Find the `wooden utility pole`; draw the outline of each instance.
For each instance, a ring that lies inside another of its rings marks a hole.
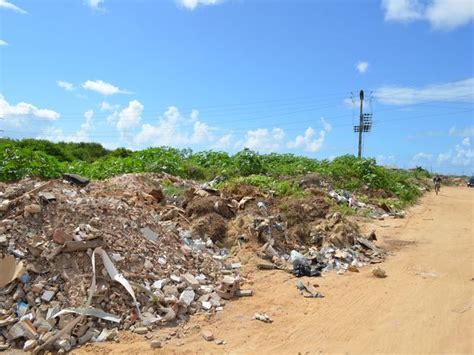
[[[364,91],[362,90],[360,90],[360,117],[359,130],[358,153],[358,158],[360,159],[362,156],[362,139],[364,123],[363,120],[363,109]]]

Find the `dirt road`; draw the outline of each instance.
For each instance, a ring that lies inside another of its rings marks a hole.
[[[395,252],[382,266],[389,276],[384,279],[373,278],[370,266],[360,272],[341,275],[331,273],[323,278],[303,278],[313,284],[319,284],[318,290],[325,295],[325,299],[306,299],[301,296],[295,286],[296,278],[281,271],[260,271],[252,275],[255,296],[228,303],[223,312],[210,319],[197,316],[186,326],[187,334],[179,339],[175,337],[155,353],[206,353],[259,354],[274,353],[290,354],[305,353],[396,353],[400,354],[429,353],[472,354],[474,350],[473,294],[474,284],[474,189],[444,187],[438,197],[431,193],[423,198],[420,204],[410,210],[407,219],[377,221],[364,227],[376,229],[380,245],[384,245]],[[121,343],[89,345],[78,352],[152,353],[148,342],[137,336],[126,334]],[[203,329],[210,329],[217,339],[225,339],[225,346],[204,341],[199,333]],[[256,311],[267,313],[275,321],[271,324],[250,320]],[[157,332],[158,336],[170,333],[174,329],[166,328]]]

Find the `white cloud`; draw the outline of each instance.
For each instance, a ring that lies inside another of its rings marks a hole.
[[[67,91],[71,91],[75,90],[75,86],[71,83],[66,81],[60,80],[58,80],[57,83],[57,85]]]
[[[421,19],[423,18],[422,13],[421,14],[423,8],[420,3],[416,0],[382,0],[382,7],[385,11],[385,20],[389,21],[393,21],[408,22]]]
[[[281,146],[285,135],[284,131],[280,128],[274,128],[271,130],[264,128],[259,128],[255,130],[249,130],[246,134],[243,141],[240,141],[235,144],[236,148],[247,148],[261,152],[270,152],[278,150]]]
[[[422,88],[418,88],[398,86],[387,86],[381,87],[374,92],[374,97],[381,103],[393,105],[407,105],[425,102],[441,101],[448,102],[466,102],[470,103],[474,102],[474,78],[468,78],[468,79],[447,83],[430,85]]]
[[[176,1],[179,6],[192,11],[193,10],[200,5],[216,5],[221,3],[225,1],[226,0],[176,0]]]
[[[232,136],[231,134],[227,134],[218,139],[217,143],[213,145],[213,148],[219,149],[223,149],[224,150],[231,147],[232,143]]]
[[[324,118],[320,118],[323,125],[323,129],[319,131],[319,132],[316,138],[316,131],[312,127],[308,127],[303,135],[298,135],[294,141],[290,141],[287,143],[287,147],[293,149],[303,149],[310,152],[316,152],[320,150],[325,140],[327,134],[331,131],[332,127]]]
[[[100,105],[101,112],[102,111],[114,111],[119,109],[120,105],[113,105],[106,101],[103,101]]]
[[[144,106],[137,100],[132,100],[134,101],[130,101],[128,107],[127,107],[118,113],[118,120],[116,126],[119,132],[123,135],[125,131],[135,127],[140,123],[141,119],[141,115],[143,111]]]
[[[456,145],[454,151],[455,151],[453,155],[452,164],[458,166],[474,166],[474,150],[471,144],[470,138],[466,136],[461,143]]]
[[[385,12],[385,20],[389,21],[404,22],[410,22],[418,20],[423,20],[428,21],[433,29],[440,30],[451,30],[470,23],[474,18],[474,5],[472,0],[430,0],[426,1],[414,0],[382,0],[382,7]]]
[[[474,4],[472,0],[435,0],[430,7],[427,8],[426,13],[426,17],[434,29],[443,30],[451,30],[469,23],[474,19]]]
[[[9,44],[5,41],[0,39],[0,46],[8,46]]]
[[[431,161],[433,158],[433,154],[426,153],[422,152],[419,152],[413,156],[413,161],[417,162],[422,161]]]
[[[101,8],[101,6],[104,2],[104,0],[87,0],[86,2],[92,9],[97,10]]]
[[[450,128],[449,133],[450,136],[470,137],[473,137],[474,135],[474,126],[463,128],[465,129],[458,129],[454,126]]]
[[[140,132],[135,137],[135,143],[139,145],[144,144],[148,144],[160,146],[162,145],[177,146],[182,146],[198,144],[212,141],[213,137],[212,132],[214,129],[201,121],[199,119],[197,111],[193,110],[189,118],[183,117],[176,106],[170,106],[161,117],[159,117],[157,125],[147,124],[143,124]]]
[[[75,133],[71,135],[64,134],[63,129],[51,126],[45,129],[42,134],[37,137],[39,139],[45,139],[57,142],[61,141],[66,142],[91,142],[90,133],[92,129],[92,118],[94,114],[93,110],[89,110],[84,113],[84,121],[81,125],[79,130]]]
[[[447,166],[470,167],[474,166],[474,150],[471,144],[471,137],[464,137],[460,143],[455,145],[454,149],[451,149],[447,152],[439,154],[437,159],[438,165],[443,166]]]
[[[9,2],[6,0],[0,0],[0,8],[3,8],[15,11],[16,12],[23,14],[27,14],[27,11],[26,11],[10,2]]]
[[[107,83],[101,80],[88,80],[81,86],[85,89],[94,91],[106,96],[110,95],[119,94],[127,94],[131,92],[129,92],[125,90],[120,89],[120,88],[109,83]]]
[[[60,116],[60,114],[52,110],[48,109],[41,109],[29,103],[21,102],[15,105],[11,105],[5,100],[4,96],[0,94],[0,116],[6,120],[17,119],[32,117],[48,120],[57,120]]]
[[[442,165],[446,162],[451,158],[451,152],[446,152],[448,153],[439,153],[437,159],[438,165]]]
[[[369,67],[369,63],[365,61],[359,61],[356,65],[356,67],[359,73],[363,74],[366,73]]]

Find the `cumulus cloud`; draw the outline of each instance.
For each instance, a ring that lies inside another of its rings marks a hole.
[[[218,139],[216,143],[213,146],[213,148],[218,149],[222,149],[224,150],[230,148],[232,145],[232,135],[230,134],[226,134]]]
[[[75,133],[70,135],[64,133],[62,129],[56,127],[50,126],[45,129],[41,135],[37,136],[38,139],[45,139],[56,142],[61,142],[59,141],[68,142],[91,142],[90,135],[92,128],[92,118],[94,114],[93,110],[89,110],[84,113],[84,121],[81,125],[79,130]]]
[[[176,0],[177,4],[181,7],[191,11],[198,7],[200,5],[216,5],[221,3],[225,1],[226,0]]]
[[[281,128],[274,128],[270,130],[266,128],[259,128],[255,130],[249,130],[246,134],[243,141],[239,141],[235,144],[236,148],[247,148],[261,152],[270,152],[278,150],[282,146],[283,140],[285,133]]]
[[[369,67],[369,63],[365,61],[360,61],[356,64],[356,68],[358,72],[362,74],[366,73]]]
[[[470,103],[474,102],[474,78],[472,77],[467,79],[458,81],[431,85],[425,87],[419,88],[399,86],[386,86],[378,88],[373,94],[378,101],[385,104],[396,105],[407,105],[434,101],[457,102],[466,102]]]
[[[129,101],[129,105],[124,109],[118,113],[118,120],[116,126],[119,132],[123,135],[128,130],[135,127],[140,123],[143,110],[144,106],[137,100]]]
[[[385,12],[385,20],[399,22],[411,22],[419,20],[428,21],[433,29],[440,30],[452,30],[458,27],[469,24],[474,18],[474,5],[472,0],[430,0],[426,1],[414,0],[382,0],[382,7]]]
[[[71,91],[75,90],[75,88],[74,84],[71,83],[66,81],[60,80],[58,80],[57,83],[57,85],[67,91]]]
[[[170,106],[158,120],[157,125],[149,124],[143,124],[140,131],[135,137],[134,142],[139,145],[145,144],[158,145],[180,146],[193,145],[213,141],[212,127],[199,120],[199,114],[197,110],[193,110],[190,117],[184,117],[176,106]]]
[[[27,10],[26,12],[25,10],[6,0],[0,0],[0,8],[2,8],[15,11],[15,12],[23,14],[27,14]]]
[[[52,110],[39,108],[31,104],[23,102],[17,103],[16,105],[12,105],[7,102],[3,95],[0,94],[0,116],[6,120],[11,120],[28,118],[32,117],[51,121],[56,120],[60,117],[60,114]]]
[[[461,140],[461,142],[455,145],[453,149],[451,149],[447,152],[442,153],[438,154],[437,161],[439,166],[449,166],[466,167],[470,167],[474,166],[474,149],[471,143],[471,137],[466,137]]]
[[[107,83],[101,80],[87,80],[87,81],[83,83],[82,87],[85,89],[89,90],[94,91],[103,95],[107,96],[117,94],[127,94],[131,92],[129,92],[120,88],[109,83]]]
[[[462,129],[458,129],[454,126],[450,128],[449,133],[450,136],[470,137],[473,137],[474,135],[474,126],[467,127]]]
[[[5,41],[0,39],[0,46],[8,46],[8,43]]]
[[[474,166],[474,150],[471,145],[471,141],[469,137],[465,137],[460,143],[455,146],[453,155],[452,164],[458,166]]]
[[[332,126],[322,117],[321,120],[323,127],[318,133],[311,127],[307,128],[303,135],[298,135],[294,141],[290,141],[287,143],[287,147],[293,149],[302,149],[311,152],[316,152],[320,150],[325,140],[327,133],[331,132]]]

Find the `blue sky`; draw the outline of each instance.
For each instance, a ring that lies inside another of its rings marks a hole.
[[[123,146],[133,149],[165,145],[196,150],[213,149],[235,152],[245,147],[263,152],[287,152],[318,158],[331,158],[338,155],[357,152],[357,137],[352,129],[358,118],[358,91],[365,89],[367,112],[373,112],[374,130],[365,136],[364,155],[374,157],[382,164],[409,167],[419,165],[441,172],[474,174],[474,25],[474,4],[472,0],[368,0],[364,1],[256,0],[44,0],[0,0],[0,111],[2,135],[13,138],[38,137],[56,140],[100,142],[109,148]]]

